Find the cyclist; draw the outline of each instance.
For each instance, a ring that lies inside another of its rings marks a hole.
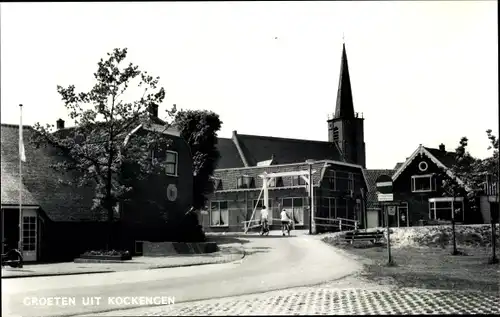
[[[281,215],[282,229],[282,233],[284,237],[285,235],[285,230],[288,230],[289,232],[290,219],[285,209],[283,209],[280,215]]]

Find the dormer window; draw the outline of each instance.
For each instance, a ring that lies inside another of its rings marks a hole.
[[[425,175],[416,175],[412,176],[411,181],[411,191],[414,192],[431,192],[435,191],[437,187],[436,180],[436,179],[433,174],[429,174]]]
[[[216,178],[212,179],[213,184],[214,186],[214,190],[223,190],[223,186],[222,181],[221,179],[214,179]]]
[[[300,176],[293,176],[292,179],[292,186],[302,186],[306,185],[306,183],[304,179]]]
[[[239,177],[237,183],[237,187],[238,189],[249,188],[253,188],[255,187],[255,183],[253,177],[247,176],[241,176],[243,177]]]
[[[273,177],[269,182],[269,183],[268,187],[283,187],[283,181],[281,177]]]

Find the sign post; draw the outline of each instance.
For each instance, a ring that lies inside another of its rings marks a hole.
[[[382,205],[383,210],[386,218],[387,238],[388,263],[388,265],[392,265],[391,251],[390,244],[390,236],[389,215],[395,215],[396,207],[391,204],[387,204],[387,202],[391,202],[394,200],[393,193],[393,182],[391,177],[387,175],[381,175],[376,179],[377,195],[378,200]]]

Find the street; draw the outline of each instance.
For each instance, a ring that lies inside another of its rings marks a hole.
[[[142,296],[175,298],[175,305],[183,302],[228,297],[317,284],[344,277],[361,269],[360,264],[339,254],[332,248],[318,240],[292,231],[292,237],[281,237],[276,231],[268,237],[244,236],[240,238],[244,243],[246,255],[243,260],[231,263],[188,267],[82,275],[26,278],[2,280],[2,316],[65,316],[87,314],[137,307],[139,305],[120,305],[103,300],[97,305],[82,305],[81,298],[100,297],[100,298]],[[76,305],[28,305],[24,302],[27,297],[32,304],[34,299],[56,297],[76,297]]]

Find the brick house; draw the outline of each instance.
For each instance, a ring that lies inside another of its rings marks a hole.
[[[207,210],[203,211],[200,218],[205,231],[243,231],[243,221],[249,221],[256,206],[258,211],[265,203],[259,197],[263,184],[262,173],[271,173],[301,171],[307,171],[309,167],[308,159],[314,161],[311,168],[317,172],[313,176],[314,192],[313,211],[314,217],[324,218],[345,218],[364,222],[363,210],[364,194],[362,189],[366,191],[367,187],[363,169],[365,168],[365,149],[363,123],[364,119],[354,110],[345,44],[343,46],[335,112],[327,121],[328,141],[317,141],[239,134],[235,130],[231,138],[218,138],[218,148],[221,156],[214,174],[215,193],[210,197]],[[269,186],[269,200],[268,204],[271,209],[271,225],[274,226],[282,208],[287,210],[294,221],[296,228],[307,228],[310,224],[308,205],[309,194],[304,180],[300,176],[276,177]],[[324,230],[319,220],[318,231]]]
[[[94,186],[81,187],[64,185],[58,180],[73,181],[77,174],[56,172],[50,165],[67,159],[51,146],[37,148],[29,141],[34,131],[30,126],[23,126],[25,150],[27,161],[22,163],[23,231],[23,253],[27,262],[71,260],[83,252],[103,248],[107,240],[109,229],[106,212],[102,210],[91,211],[94,195]],[[189,146],[175,129],[170,129],[161,133],[174,142],[164,157],[170,162],[163,177],[151,178],[134,184],[134,191],[128,202],[122,202],[117,205],[114,231],[116,239],[115,245],[134,252],[135,241],[151,241],[174,240],[176,223],[192,205],[192,160]],[[19,125],[1,124],[1,212],[2,240],[6,238],[10,247],[16,247],[19,239]],[[72,128],[65,128],[63,119],[57,121],[58,133],[70,133]],[[138,126],[130,135],[141,132],[143,128]],[[158,109],[151,114],[156,118]]]
[[[384,174],[392,177],[394,184],[394,200],[401,202],[401,206],[397,207],[396,216],[389,216],[389,225],[394,227],[415,226],[425,223],[435,223],[439,220],[450,221],[452,216],[452,204],[455,210],[460,209],[459,213],[455,217],[457,223],[483,223],[484,219],[480,210],[473,210],[465,202],[464,197],[456,197],[454,203],[452,197],[444,197],[439,178],[440,172],[443,168],[451,168],[455,161],[455,153],[446,151],[445,147],[442,143],[437,149],[419,145],[415,151],[402,163],[398,163],[393,170],[367,170],[367,175],[369,190],[367,206],[368,227],[385,226],[385,218],[380,207],[377,202],[376,187],[375,182],[378,176]]]

